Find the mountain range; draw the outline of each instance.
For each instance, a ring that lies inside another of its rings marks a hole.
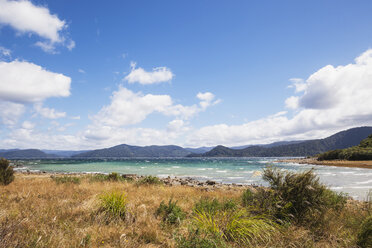
[[[190,154],[189,157],[293,157],[312,156],[331,150],[347,148],[353,146],[358,145],[360,141],[368,137],[372,132],[372,127],[358,127],[339,132],[329,137],[323,139],[309,140],[297,143],[292,143],[274,146],[251,146],[241,149],[233,149],[222,146],[218,146],[207,152],[202,154]]]
[[[134,146],[123,144],[108,148],[94,150],[74,151],[49,150],[27,149],[23,150],[17,149],[0,149],[0,157],[4,157],[10,159],[43,159],[66,158],[95,158],[154,157],[158,158],[163,157],[295,157],[310,156],[322,153],[330,150],[341,149],[358,145],[360,141],[368,137],[372,132],[372,127],[358,127],[339,132],[329,137],[322,139],[299,141],[282,141],[261,145],[249,145],[231,148],[223,146],[192,148],[183,148],[179,146],[172,145],[164,146]]]

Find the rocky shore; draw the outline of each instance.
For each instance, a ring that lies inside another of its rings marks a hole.
[[[207,191],[212,191],[218,189],[222,189],[230,190],[234,188],[244,189],[249,188],[254,190],[259,187],[264,187],[260,185],[249,184],[251,185],[241,184],[236,184],[234,183],[230,184],[218,182],[211,180],[202,181],[189,177],[171,177],[169,176],[164,178],[160,177],[159,179],[164,185],[172,187],[173,186],[183,186],[203,189]],[[25,177],[50,177],[63,176],[63,175],[83,177],[84,176],[102,174],[100,173],[77,173],[55,172],[38,171],[24,170],[20,170],[15,173],[20,174]],[[143,176],[135,174],[121,174],[120,176],[126,179],[129,179],[133,181],[139,181],[147,176]]]

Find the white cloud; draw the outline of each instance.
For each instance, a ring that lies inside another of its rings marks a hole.
[[[24,121],[22,124],[22,128],[25,129],[27,129],[32,130],[35,126],[35,124],[29,121]]]
[[[17,60],[10,62],[0,62],[0,100],[19,102],[39,102],[50,97],[66,97],[70,95],[70,87],[71,79],[65,75],[48,71],[41,67],[32,63],[24,61],[18,61]]]
[[[10,102],[0,101],[0,114],[1,122],[6,125],[11,126],[16,124],[21,116],[24,114],[25,110],[25,106],[21,104],[15,103]]]
[[[0,58],[3,57],[10,57],[11,55],[11,50],[8,49],[4,47],[0,46]]]
[[[34,33],[48,40],[48,42],[38,42],[36,45],[49,52],[53,51],[52,47],[57,43],[66,45],[69,49],[74,47],[74,42],[66,38],[61,32],[68,27],[64,20],[60,20],[55,14],[51,14],[48,8],[34,5],[31,1],[24,0],[20,1],[0,0],[0,23],[7,25],[9,25],[21,33]]]
[[[189,136],[189,144],[210,145],[222,144],[229,145],[264,143],[280,140],[303,139],[310,139],[323,137],[332,133],[355,126],[372,125],[372,75],[372,50],[368,50],[364,53],[355,59],[355,63],[336,67],[329,65],[322,68],[310,76],[303,84],[300,91],[303,92],[302,96],[291,96],[286,101],[286,106],[297,110],[291,119],[286,113],[282,113],[246,123],[241,125],[230,125],[222,124],[204,127]],[[296,92],[300,92],[299,91],[296,86]]]
[[[220,99],[213,101],[215,97],[214,94],[210,93],[211,92],[200,93],[200,91],[197,95],[197,98],[201,100],[200,103],[200,107],[201,105],[202,110],[204,110],[210,106],[214,105],[220,102]]]
[[[304,81],[303,79],[299,78],[291,78],[290,81],[294,84],[292,84],[287,87],[291,88],[295,88],[295,91],[296,93],[305,91],[307,86],[307,85]]]
[[[46,107],[43,107],[42,103],[35,103],[34,106],[34,108],[37,114],[38,114],[45,118],[50,119],[56,119],[66,117],[66,113],[64,112],[59,112],[54,109]]]
[[[145,71],[142,67],[136,68],[136,63],[132,62],[131,65],[131,71],[124,79],[128,81],[130,83],[139,83],[145,85],[171,81],[174,76],[174,75],[169,68],[165,67],[159,67],[155,68],[150,72]]]
[[[115,91],[111,97],[111,104],[102,108],[97,115],[93,116],[93,120],[97,123],[104,125],[113,126],[124,126],[139,123],[145,119],[150,113],[156,112],[164,112],[168,107],[172,105],[172,100],[170,96],[166,95],[154,95],[150,94],[144,95],[140,92],[139,93],[135,93],[127,89],[120,86],[118,91]]]
[[[196,105],[186,106],[179,104],[174,105],[172,98],[168,95],[164,95],[142,94],[141,92],[135,93],[121,86],[120,86],[118,90],[112,93],[110,105],[105,106],[95,115],[91,118],[97,125],[108,126],[124,126],[137,124],[145,120],[148,115],[155,112],[168,116],[175,116],[181,119],[189,119],[201,111],[204,111],[208,106],[212,105],[211,101],[213,101],[214,97],[213,93],[198,94],[198,98],[202,100],[199,107]]]
[[[78,69],[78,72],[83,74],[87,73],[82,69]]]

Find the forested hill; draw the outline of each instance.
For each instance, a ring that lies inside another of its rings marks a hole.
[[[22,150],[18,149],[13,149],[15,150],[4,150],[0,151],[0,157],[3,157],[9,159],[38,159],[51,158],[55,158],[59,156],[52,154],[48,154],[40,150],[36,149],[26,149]]]
[[[252,146],[242,149],[233,149],[222,146],[218,146],[208,152],[201,154],[192,154],[187,156],[192,157],[262,157],[271,157],[294,156],[310,156],[322,153],[330,150],[341,149],[357,145],[364,139],[368,137],[372,132],[372,127],[357,127],[359,128],[354,128],[337,133],[329,137],[323,139],[311,140],[293,144],[274,146],[275,147]]]
[[[181,147],[172,145],[166,146],[147,146],[143,147],[137,146],[132,146],[124,144],[116,146],[110,148],[100,149],[78,154],[71,157],[78,158],[110,158],[131,157],[184,157],[192,153]]]

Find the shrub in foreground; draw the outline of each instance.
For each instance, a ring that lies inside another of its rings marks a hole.
[[[198,229],[213,236],[218,236],[227,241],[232,241],[240,245],[250,245],[254,242],[264,242],[270,239],[271,235],[277,232],[276,224],[264,216],[254,216],[244,209],[238,209],[236,210],[221,210],[214,213],[206,212],[195,212],[194,221],[197,228]]]
[[[14,173],[13,168],[9,166],[9,161],[3,158],[1,158],[0,161],[0,184],[5,185],[7,185],[11,183],[14,179]]]
[[[58,184],[64,184],[68,183],[75,184],[80,184],[80,180],[81,181],[79,177],[69,176],[59,176],[57,177],[51,177],[53,181],[57,183]]]
[[[365,248],[372,247],[372,216],[370,216],[362,223],[360,233],[359,231],[357,243],[361,248]]]
[[[112,191],[114,192],[107,192],[103,194],[99,197],[100,201],[100,206],[99,211],[105,213],[108,217],[115,218],[125,219],[125,215],[127,210],[127,198],[126,193],[122,192]]]
[[[323,184],[319,182],[319,178],[314,173],[313,169],[298,173],[284,171],[271,167],[264,170],[263,179],[270,183],[271,188],[274,192],[277,208],[280,209],[284,207],[287,214],[299,223],[305,223],[312,220],[314,214],[323,215],[325,211],[332,208],[338,210],[342,209],[346,200],[346,199],[343,195],[332,192]]]
[[[161,216],[163,222],[173,225],[176,224],[180,224],[183,219],[184,219],[186,215],[182,210],[177,204],[177,202],[173,202],[171,198],[168,203],[169,204],[165,204],[163,200],[160,204],[160,205],[156,211],[156,216]]]

